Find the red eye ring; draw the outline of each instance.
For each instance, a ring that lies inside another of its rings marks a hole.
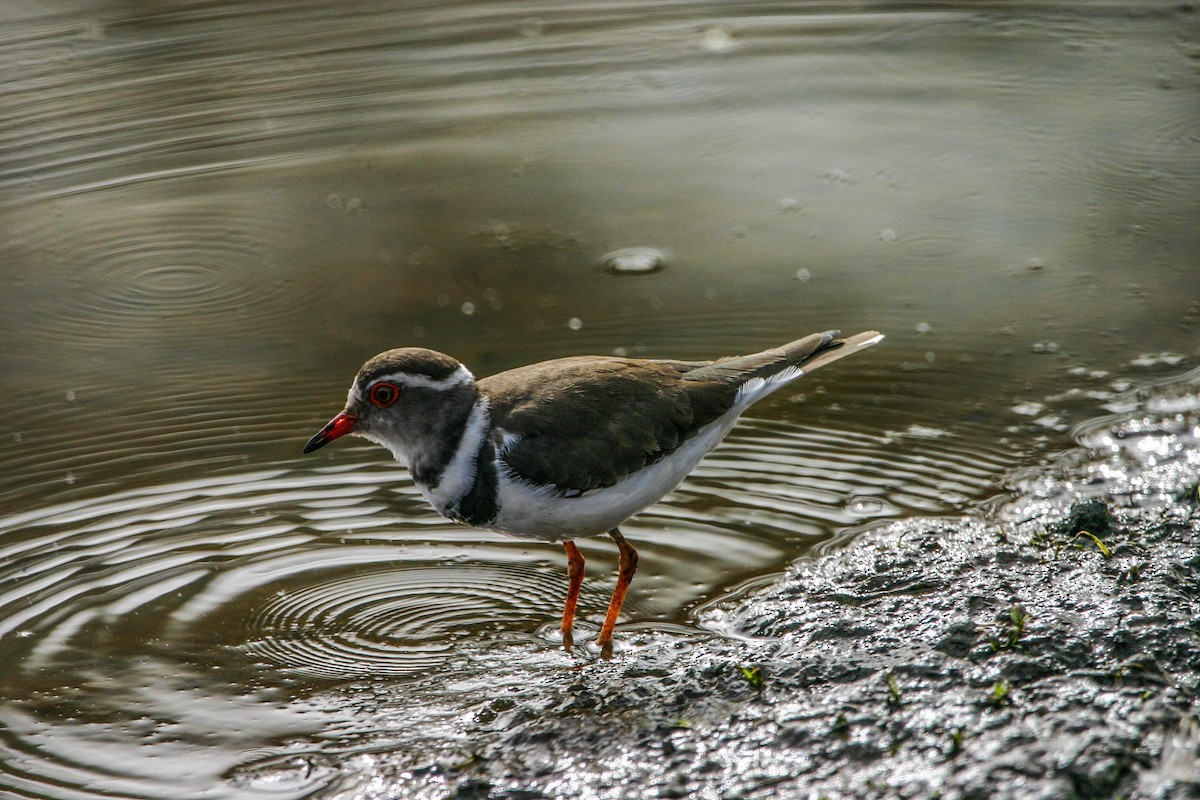
[[[385,382],[380,382],[371,387],[369,394],[370,399],[373,404],[378,407],[383,408],[390,406],[399,398],[400,392],[399,388],[393,384]]]

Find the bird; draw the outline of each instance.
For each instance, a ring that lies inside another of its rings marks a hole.
[[[698,361],[584,355],[539,362],[478,379],[455,358],[427,348],[405,347],[388,350],[366,361],[354,378],[344,408],[304,444],[306,455],[345,435],[359,436],[384,447],[408,467],[413,482],[436,511],[452,521],[521,538],[563,544],[567,557],[568,586],[560,627],[565,647],[570,647],[585,561],[574,540],[608,534],[618,548],[617,582],[595,644],[610,653],[615,626],[638,563],[638,553],[622,534],[619,526],[675,488],[710,450],[718,445],[749,406],[812,371],[879,342],[884,336],[873,330],[842,338],[832,329],[749,355]]]

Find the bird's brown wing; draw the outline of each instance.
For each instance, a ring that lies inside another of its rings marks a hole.
[[[523,367],[480,380],[479,389],[486,396],[497,433],[496,451],[514,475],[532,484],[552,486],[567,495],[613,485],[626,476],[672,452],[699,429],[731,408],[738,388],[736,383],[720,381],[688,381],[685,376],[702,363],[588,357],[562,359]],[[505,440],[506,434],[519,436]]]
[[[590,356],[553,360],[508,371],[479,381],[479,390],[486,396],[497,433],[494,449],[515,476],[532,484],[553,486],[566,495],[615,484],[626,476],[672,452],[703,427],[729,411],[737,400],[739,389],[749,380],[771,377],[792,366],[808,372],[882,339],[874,330],[837,340],[837,331],[814,334],[770,350],[711,362],[628,359]]]

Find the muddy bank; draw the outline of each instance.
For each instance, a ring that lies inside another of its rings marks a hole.
[[[1200,499],[1195,485],[1200,457],[1200,371],[1124,397],[1118,414],[1079,426],[1080,447],[1013,480],[1010,497],[979,517],[907,521],[863,533],[849,543],[802,562],[770,588],[733,605],[704,612],[711,638],[629,638],[612,661],[517,647],[487,651],[466,643],[461,657],[444,670],[405,684],[356,684],[318,699],[314,707],[353,709],[356,723],[319,741],[294,741],[287,756],[250,764],[229,779],[244,789],[306,787],[325,797],[599,798],[638,797],[1011,798],[1200,797]]]

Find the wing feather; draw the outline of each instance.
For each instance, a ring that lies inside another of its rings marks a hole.
[[[735,384],[711,385],[686,381],[678,362],[589,357],[544,362],[483,379],[478,385],[487,398],[498,439],[509,443],[496,447],[504,464],[513,475],[534,485],[549,485],[568,495],[615,484],[626,476],[672,452],[698,430],[730,408],[737,394]]]
[[[478,381],[479,390],[488,400],[495,432],[495,449],[503,465],[514,476],[533,485],[550,486],[568,496],[615,484],[625,477],[671,453],[702,428],[731,410],[739,401],[739,389],[751,381],[763,382],[790,369],[801,375],[877,342],[883,337],[872,330],[839,340],[837,331],[825,331],[761,352],[709,362],[633,359],[588,356],[554,360],[515,369]]]

